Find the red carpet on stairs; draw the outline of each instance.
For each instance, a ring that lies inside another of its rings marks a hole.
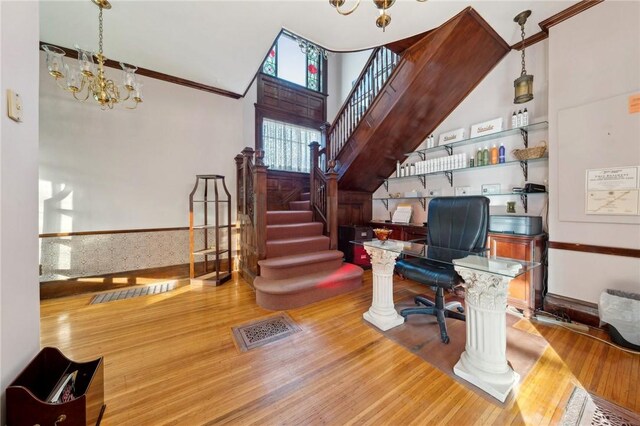
[[[313,222],[308,193],[301,196],[301,201],[290,202],[290,211],[267,211],[267,250],[266,259],[259,261],[260,274],[254,281],[257,302],[261,307],[271,310],[284,310],[302,306],[359,288],[362,284],[363,270],[358,266],[342,262],[343,252],[329,249],[330,239],[323,235],[323,223]]]

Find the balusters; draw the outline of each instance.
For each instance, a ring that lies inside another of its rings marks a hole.
[[[328,135],[326,157],[327,161],[334,160],[354,132],[363,117],[386,82],[401,58],[393,52],[383,47],[377,50],[352,91],[350,98],[346,100]]]

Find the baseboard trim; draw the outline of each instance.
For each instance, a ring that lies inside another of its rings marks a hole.
[[[40,282],[40,300],[44,300],[72,296],[133,286],[151,284],[155,281],[162,280],[178,280],[189,279],[189,263],[174,265],[113,273]],[[226,270],[227,266],[227,259],[222,259],[220,263],[221,270]],[[202,270],[204,262],[196,262],[196,271]],[[210,268],[214,266],[215,261],[209,261]]]
[[[543,305],[546,312],[552,313],[558,315],[567,316],[573,321],[588,325],[595,327],[600,327],[600,322],[597,304],[550,293],[548,293],[544,299]]]

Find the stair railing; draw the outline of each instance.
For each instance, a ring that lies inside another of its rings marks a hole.
[[[400,60],[400,56],[385,47],[376,47],[372,53],[333,122],[327,133],[327,160],[335,160],[340,152],[355,130],[363,116],[379,93]]]
[[[264,151],[260,150],[254,152],[252,148],[246,147],[240,154],[235,157],[236,165],[237,191],[237,220],[239,228],[239,255],[238,264],[241,275],[247,282],[252,283],[254,278],[259,274],[258,261],[266,257],[266,231],[267,189],[266,182],[267,166],[263,164]],[[255,155],[255,164],[252,162]]]
[[[311,152],[310,185],[310,203],[313,214],[314,220],[322,222],[324,226],[324,234],[328,236],[330,240],[330,249],[336,250],[338,239],[338,223],[337,219],[338,205],[338,191],[337,178],[338,174],[334,171],[335,162],[329,161],[328,165],[329,169],[326,173],[320,168],[321,161],[321,157],[326,157],[326,148],[320,149],[320,144],[317,142],[313,142],[309,145]]]

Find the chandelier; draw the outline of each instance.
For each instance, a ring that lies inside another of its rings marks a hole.
[[[396,0],[373,0],[374,5],[379,11],[379,15],[376,20],[376,24],[378,28],[382,28],[384,33],[386,27],[390,24],[391,18],[389,14],[387,14],[387,10],[394,4]],[[350,9],[346,11],[339,9],[344,5],[346,0],[329,0],[330,5],[334,7],[340,15],[348,15],[352,13],[356,10],[359,5],[361,0],[357,0],[354,6]],[[424,2],[427,0],[416,0],[420,2]]]
[[[103,9],[110,9],[111,5],[108,0],[92,0],[99,8],[99,50],[95,56],[97,60],[97,70],[94,61],[94,53],[75,46],[78,53],[78,63],[76,67],[65,64],[63,58],[67,52],[57,46],[43,45],[43,49],[46,53],[46,62],[49,73],[55,80],[59,87],[71,93],[76,100],[85,101],[91,96],[99,103],[102,109],[112,109],[115,104],[128,102],[132,106],[124,105],[129,109],[135,109],[139,103],[143,102],[142,97],[142,83],[136,81],[135,73],[137,67],[120,62],[123,73],[123,88],[126,92],[126,96],[122,96],[121,89],[114,81],[106,78],[104,74],[104,66],[106,59],[103,53]]]
[[[529,102],[533,99],[533,75],[528,75],[525,66],[525,35],[524,26],[527,19],[531,14],[531,10],[527,10],[520,13],[514,18],[514,22],[519,24],[521,31],[521,66],[522,64],[521,74],[514,82],[514,89],[515,93],[514,98],[514,103],[517,104]]]

